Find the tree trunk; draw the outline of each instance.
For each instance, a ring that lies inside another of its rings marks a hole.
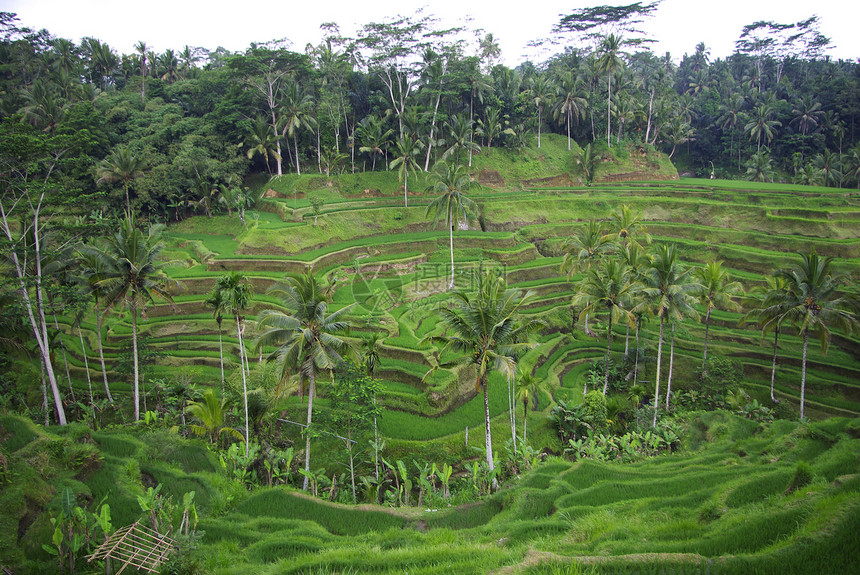
[[[74,393],[65,347],[62,336],[63,334],[59,327],[56,312],[53,315],[53,320],[57,334],[60,349],[63,357],[64,367],[67,377],[67,381],[69,388],[72,402],[76,402],[76,398]],[[49,296],[49,302],[53,308],[53,304]]]
[[[542,112],[542,106],[538,105],[538,147],[540,150],[541,146],[541,134]]]
[[[239,342],[240,360],[240,369],[242,376],[244,406],[245,426],[245,456],[248,457],[249,451],[249,425],[246,376],[243,363],[244,349],[241,325],[241,321],[237,313],[236,318],[238,342]]]
[[[220,364],[221,382],[221,386],[222,394],[223,396],[225,381],[224,372],[223,349],[222,336],[221,321],[218,321],[219,331],[219,358]]]
[[[611,85],[612,75],[611,71],[608,75],[608,87],[607,110],[607,146],[611,148],[611,99],[612,89]]]
[[[488,394],[488,383],[485,376],[481,377],[483,390],[485,418],[485,433],[486,459],[488,466],[488,470],[491,474],[495,469],[492,448],[491,429]],[[492,487],[494,491],[497,487],[497,482],[494,478]]]
[[[604,380],[603,395],[605,396],[607,392],[608,388],[608,381],[609,363],[611,346],[612,332],[612,310],[610,309],[609,313],[609,317],[607,333],[607,344],[605,360],[605,369]]]
[[[297,135],[294,133],[293,139],[294,145],[293,145],[295,154],[296,168],[296,172],[298,176],[300,173],[299,152],[297,142]]]
[[[134,415],[134,421],[138,422],[140,418],[140,404],[139,381],[139,365],[137,337],[137,308],[136,304],[132,304],[132,325],[133,347],[133,376],[134,380],[133,387]]]
[[[408,167],[404,162],[404,206],[408,208]]]
[[[514,457],[517,453],[516,438],[515,407],[514,388],[512,378],[508,378],[508,387],[509,413],[509,418],[511,427]]]
[[[663,329],[664,325],[663,316],[661,315],[660,320],[660,324],[658,346],[657,367],[655,385],[654,413],[652,427],[656,427],[659,404],[659,389],[661,366],[663,335]]]
[[[673,322],[671,331],[670,356],[670,361],[668,378],[667,383],[666,408],[668,411],[670,407],[670,399],[672,378],[673,372],[674,350],[674,339],[675,325]]]
[[[305,471],[310,474],[310,428],[312,423],[313,401],[315,390],[315,375],[312,371],[309,376],[308,404],[307,415],[307,425],[305,429],[306,435],[305,464]],[[303,482],[303,491],[307,491],[308,483],[308,476],[306,475]]]
[[[429,136],[427,151],[424,168],[425,172],[429,171],[429,165],[431,153],[433,146],[433,140],[435,129],[435,125],[437,114],[438,109],[441,99],[441,88],[436,101],[433,116],[431,122],[431,128]]]
[[[78,325],[78,329],[82,352],[83,357],[85,365],[85,370],[87,378],[90,400],[90,404],[93,405],[94,401],[92,387],[92,383],[88,365],[87,355],[80,325]]]
[[[349,459],[351,482],[352,497],[354,505],[357,501],[356,488],[355,483],[354,460],[354,456],[351,444],[348,440],[349,450]],[[348,433],[348,437],[352,436]]]
[[[634,388],[637,384],[638,378],[638,367],[640,351],[639,336],[639,323],[637,319],[637,322],[635,331],[636,347],[636,355],[634,363]]]
[[[650,94],[649,103],[649,108],[647,118],[647,123],[646,132],[644,140],[646,144],[648,143],[651,127],[652,116],[653,110],[653,102],[655,93],[655,89],[653,87]]]
[[[524,403],[524,409],[523,428],[523,432],[524,444],[527,444],[527,423],[528,403],[527,399]]]
[[[449,285],[449,290],[454,288],[455,279],[454,270],[454,262],[453,239],[453,229],[454,227],[453,214],[451,214],[449,230],[450,257],[451,263],[451,277]]]
[[[775,328],[774,342],[773,361],[771,378],[770,393],[771,399],[775,404],[776,400],[774,394],[775,377],[777,369],[777,355],[778,345],[779,327]]]
[[[804,420],[805,396],[805,388],[806,376],[807,360],[808,338],[808,330],[804,329],[802,334],[803,340],[802,367],[802,374],[800,396],[800,419]]]
[[[706,315],[706,327],[704,343],[704,349],[702,367],[703,373],[705,368],[707,357],[708,346],[709,328],[709,321],[712,308],[709,304]]]
[[[624,355],[625,361],[629,356],[629,333],[630,329],[629,324],[629,322],[626,328],[625,343],[625,348]]]
[[[45,370],[44,363],[40,362],[41,380],[41,387],[43,399],[42,404],[43,411],[45,415],[44,425],[47,426],[50,424],[50,420],[48,407],[47,390],[45,374]]]
[[[104,385],[107,399],[113,404],[113,400],[109,388],[103,351],[102,336],[102,326],[103,316],[98,307],[97,304],[95,310],[96,315],[97,331],[97,337],[99,346],[99,356],[102,372]]]

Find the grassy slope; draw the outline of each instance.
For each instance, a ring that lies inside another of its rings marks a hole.
[[[783,421],[765,427],[724,413],[705,413],[686,419],[683,451],[633,464],[549,461],[480,503],[450,509],[437,493],[428,496],[429,507],[402,509],[341,506],[307,498],[286,488],[262,488],[250,494],[223,477],[205,446],[161,432],[90,431],[80,426],[45,431],[18,417],[0,417],[0,447],[8,462],[7,481],[0,492],[0,561],[18,572],[54,573],[55,567],[39,545],[50,536],[49,515],[63,486],[71,486],[81,504],[107,496],[115,527],[138,519],[136,500],[146,481],[158,481],[175,500],[194,488],[202,520],[199,527],[204,536],[194,556],[208,572],[216,574],[261,573],[572,573],[571,560],[597,573],[627,573],[632,565],[646,573],[670,571],[722,573],[849,573],[860,552],[855,530],[860,526],[860,426],[846,418],[806,425]],[[792,489],[799,465],[810,469],[809,481]],[[534,566],[538,557],[551,562],[556,568]]]

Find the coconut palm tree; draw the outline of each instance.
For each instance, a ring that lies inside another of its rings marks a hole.
[[[786,280],[789,297],[783,315],[784,319],[797,328],[803,341],[800,405],[800,419],[804,418],[808,339],[811,332],[818,333],[822,353],[826,354],[831,336],[831,328],[835,327],[850,333],[859,328],[858,316],[860,305],[856,296],[839,292],[840,288],[849,281],[848,276],[832,271],[832,258],[821,256],[814,252],[810,254],[801,254],[801,263],[792,265],[789,269],[779,271],[779,276]]]
[[[245,423],[245,437],[244,435],[246,457],[249,451],[249,426],[247,380],[245,368],[247,361],[243,336],[245,328],[244,313],[250,307],[253,294],[253,286],[244,274],[235,271],[219,278],[216,282],[215,290],[220,293],[224,313],[229,313],[233,315],[236,323],[240,360],[240,371],[242,376]]]
[[[483,392],[485,423],[486,462],[490,473],[495,469],[493,456],[488,393],[488,376],[491,371],[499,372],[510,379],[514,376],[517,366],[516,357],[533,346],[528,341],[529,336],[543,324],[533,319],[522,321],[519,314],[534,293],[507,288],[505,280],[489,271],[476,274],[475,291],[458,290],[453,293],[458,307],[452,311],[444,307],[439,311],[450,335],[431,336],[426,340],[443,343],[443,353],[448,350],[463,354],[453,361],[435,366],[425,377],[437,368],[471,364],[476,368],[476,388]]]
[[[624,63],[620,55],[620,49],[623,43],[622,37],[610,34],[602,39],[599,50],[599,58],[597,62],[599,71],[607,73],[608,90],[607,105],[607,146],[611,148],[611,113],[612,91],[612,76],[622,68]]]
[[[129,184],[135,179],[142,175],[145,165],[143,161],[140,157],[134,155],[129,148],[122,146],[118,146],[113,152],[96,166],[96,171],[97,183],[108,182],[122,182],[125,193],[126,201],[126,211],[131,213],[129,191]]]
[[[159,260],[164,245],[160,238],[164,227],[160,225],[151,226],[146,233],[138,228],[133,214],[127,213],[124,219],[120,222],[118,231],[99,247],[99,253],[103,261],[104,270],[94,284],[106,294],[105,309],[118,305],[130,308],[132,319],[132,329],[134,418],[137,422],[140,418],[138,329],[137,324],[138,314],[145,310],[147,304],[154,301],[156,294],[173,303],[173,299],[168,289],[168,280],[162,269],[166,263]]]
[[[473,138],[473,125],[471,120],[462,114],[457,114],[451,120],[449,128],[450,132],[450,144],[442,156],[442,160],[446,161],[452,156],[454,156],[458,165],[461,163],[461,151],[465,150],[469,152],[469,157],[471,158],[472,153],[480,150],[480,146],[474,143]]]
[[[372,173],[375,172],[376,157],[383,154],[388,145],[391,137],[394,133],[392,129],[386,129],[382,119],[376,116],[370,115],[364,118],[357,127],[355,137],[365,145],[359,147],[359,152],[371,154],[372,160]]]
[[[763,137],[768,144],[776,136],[776,128],[782,126],[781,122],[772,119],[775,113],[774,108],[768,104],[759,104],[753,111],[752,118],[744,127],[744,131],[748,133],[751,140],[755,139],[757,142],[757,152],[761,152],[761,143]]]
[[[628,326],[634,323],[633,317],[631,312],[633,295],[636,288],[630,272],[623,263],[614,258],[605,258],[598,266],[590,268],[580,285],[577,293],[573,299],[573,305],[577,307],[582,306],[580,318],[598,310],[604,310],[608,312],[607,330],[607,345],[605,359],[605,367],[603,395],[607,393],[613,321],[626,320]]]
[[[224,383],[225,379],[224,374],[223,347],[222,340],[222,323],[226,305],[225,295],[216,285],[210,293],[208,298],[204,301],[204,305],[213,310],[213,317],[217,322],[219,334],[219,353],[222,394],[224,390]]]
[[[541,148],[541,131],[543,119],[543,113],[544,107],[551,98],[555,91],[556,87],[548,75],[544,74],[537,74],[531,78],[529,90],[529,94],[538,111],[538,119],[537,123],[538,131],[538,148]]]
[[[612,245],[601,223],[593,219],[577,229],[574,235],[563,242],[562,249],[564,253],[560,269],[570,279],[575,273],[586,272],[603,256],[611,252]],[[588,313],[584,319],[584,327],[587,334],[592,335],[588,323]]]
[[[571,133],[574,123],[582,118],[588,106],[587,100],[581,96],[581,83],[574,71],[567,71],[559,77],[560,82],[557,89],[557,100],[553,110],[554,119],[560,124],[563,120],[566,126],[568,143],[568,150],[571,150],[571,142],[572,138]]]
[[[763,337],[769,331],[773,331],[774,337],[770,391],[770,398],[774,403],[778,402],[774,394],[775,376],[777,371],[777,358],[779,337],[782,323],[785,319],[785,314],[790,304],[790,298],[789,285],[785,278],[780,276],[767,276],[766,285],[763,289],[758,289],[747,297],[754,300],[754,307],[741,318],[740,324],[755,318],[761,327]]]
[[[262,155],[266,161],[267,172],[271,175],[272,173],[269,161],[270,155],[280,163],[281,158],[276,149],[277,134],[273,133],[267,121],[263,118],[258,116],[254,120],[251,125],[251,146],[247,152],[248,159],[252,159],[256,155]]]
[[[654,417],[652,425],[656,427],[659,399],[659,391],[661,372],[662,348],[665,322],[670,321],[681,321],[685,316],[696,317],[697,313],[693,307],[695,300],[694,294],[698,287],[690,278],[694,268],[683,269],[677,257],[675,245],[660,244],[648,268],[644,271],[642,293],[644,300],[639,307],[649,309],[660,321],[655,389]]]
[[[617,241],[623,251],[628,244],[642,245],[637,241],[641,238],[647,244],[651,244],[651,236],[647,233],[647,229],[643,222],[641,212],[636,212],[632,207],[627,204],[620,204],[611,216],[610,225],[611,231],[607,238],[613,241]]]
[[[310,130],[317,126],[316,120],[311,114],[314,102],[310,94],[304,93],[299,82],[295,80],[286,84],[284,91],[284,98],[281,106],[282,112],[280,123],[281,137],[290,136],[293,140],[296,169],[297,174],[301,174],[300,167],[298,143],[297,139],[299,131],[303,129]]]
[[[421,168],[416,158],[420,150],[418,142],[408,135],[402,135],[397,142],[397,154],[392,160],[389,165],[389,169],[399,168],[398,177],[398,181],[404,181],[404,206],[408,208],[408,173],[410,168],[414,170],[420,170]]]
[[[94,301],[94,311],[96,319],[98,350],[106,397],[110,403],[114,403],[109,387],[103,351],[103,323],[105,308],[102,308],[102,302],[108,298],[104,288],[99,286],[99,281],[105,277],[106,260],[102,256],[104,246],[96,243],[91,245],[84,245],[74,254],[82,283],[89,292]]]
[[[208,437],[210,443],[214,444],[224,434],[228,435],[240,440],[246,440],[238,430],[224,425],[224,417],[227,412],[228,400],[217,395],[214,389],[209,388],[198,401],[192,401],[186,406],[185,412],[198,420],[201,424],[193,424],[189,427],[195,434]]]
[[[709,322],[712,310],[717,309],[736,311],[740,311],[740,305],[731,298],[742,292],[742,285],[736,281],[732,281],[728,270],[722,267],[722,261],[708,262],[703,268],[696,268],[696,274],[700,288],[696,294],[700,304],[705,306],[706,310],[705,321],[706,325],[702,367],[704,371],[707,359],[709,331]]]
[[[299,389],[303,387],[304,378],[308,381],[308,400],[305,457],[305,471],[310,473],[310,443],[312,431],[313,406],[316,389],[316,379],[321,370],[331,372],[351,349],[348,343],[336,334],[350,328],[351,324],[345,318],[349,306],[329,314],[325,290],[309,268],[306,273],[296,277],[290,277],[270,289],[269,293],[280,299],[286,311],[266,310],[260,314],[258,326],[260,333],[256,346],[274,345],[278,348],[270,356],[283,364],[283,374],[297,373],[300,379]],[[307,490],[308,480],[306,475],[302,489]]]
[[[449,289],[454,289],[454,268],[453,229],[461,222],[468,222],[477,218],[478,210],[478,205],[464,193],[477,185],[471,178],[464,167],[441,161],[436,164],[430,175],[431,183],[426,190],[440,195],[429,203],[424,216],[434,213],[434,226],[443,218],[449,233],[449,239],[451,266],[451,275]]]
[[[517,370],[515,393],[515,400],[522,402],[524,411],[523,422],[523,440],[527,443],[527,417],[530,403],[536,409],[538,405],[538,393],[545,388],[545,381],[539,381],[530,371]]]

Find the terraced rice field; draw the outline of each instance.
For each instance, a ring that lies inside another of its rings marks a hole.
[[[168,272],[179,284],[175,307],[163,303],[149,308],[142,329],[148,352],[157,352],[146,379],[172,379],[180,368],[198,384],[215,385],[220,379],[217,324],[202,302],[217,277],[230,270],[247,273],[257,291],[249,324],[261,310],[279,306],[265,291],[286,274],[301,273],[307,266],[337,283],[332,308],[353,305],[352,314],[361,331],[383,332],[379,378],[383,381],[381,430],[393,450],[415,449],[414,440],[440,440],[432,449],[452,449],[451,456],[471,453],[465,445],[466,427],[481,441],[482,408],[470,372],[441,370],[422,381],[433,361],[434,348],[422,339],[440,331],[438,308],[450,304],[445,285],[450,274],[447,232],[433,228],[425,214],[428,198],[416,194],[405,209],[400,197],[345,197],[333,188],[315,226],[308,199],[274,198],[244,227],[236,219],[196,217],[170,228],[167,256],[176,262]],[[478,267],[497,267],[511,285],[536,293],[526,312],[544,319],[549,325],[538,346],[522,360],[527,369],[550,383],[554,397],[578,401],[588,364],[605,353],[605,339],[600,317],[594,318],[596,338],[585,335],[569,309],[576,284],[560,273],[560,243],[588,218],[606,219],[623,202],[641,212],[655,242],[676,243],[684,261],[693,266],[717,258],[750,290],[767,276],[797,259],[796,252],[816,251],[836,258],[836,268],[856,274],[860,269],[860,195],[853,190],[682,179],[674,182],[617,184],[585,188],[498,190],[483,188],[471,196],[482,206],[481,226],[454,232],[457,285],[468,286],[470,272]],[[811,347],[807,388],[807,413],[814,418],[826,415],[860,416],[860,340],[836,334],[828,356]],[[716,311],[712,319],[710,352],[738,359],[744,364],[744,389],[760,400],[768,398],[772,346],[753,325],[737,326],[742,314]],[[676,335],[675,388],[688,386],[701,356],[705,323],[685,321]],[[795,333],[781,337],[776,390],[778,397],[795,406],[799,395],[801,344]],[[115,369],[131,336],[128,318],[109,317],[103,341],[110,368]],[[500,430],[507,426],[505,381],[491,380],[490,407]],[[642,380],[653,381],[657,323],[650,322],[641,333],[642,346],[650,357]],[[99,380],[93,319],[81,326],[92,378]],[[225,317],[222,336],[228,368],[238,364],[235,325]],[[79,386],[85,385],[80,340],[67,334],[72,370]],[[548,396],[531,416],[529,428],[542,425],[551,402]],[[625,327],[616,327],[613,354],[624,350]],[[297,418],[302,408],[295,397],[280,407]]]

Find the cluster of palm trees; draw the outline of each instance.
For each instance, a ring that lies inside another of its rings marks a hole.
[[[741,307],[735,299],[743,294],[742,284],[733,280],[720,261],[710,262],[701,267],[687,267],[683,265],[673,244],[659,244],[648,253],[641,244],[651,242],[639,215],[626,205],[620,205],[607,226],[593,219],[582,226],[564,245],[563,271],[582,274],[572,304],[579,312],[587,333],[592,334],[588,324],[589,315],[597,313],[606,314],[607,339],[603,393],[607,393],[613,325],[623,320],[627,325],[626,358],[629,347],[630,328],[636,331],[637,362],[634,372],[638,373],[638,332],[645,315],[659,320],[654,397],[654,426],[661,401],[660,393],[664,332],[666,325],[671,326],[672,334],[665,406],[670,407],[674,352],[674,327],[685,318],[696,319],[700,314],[698,310],[704,308],[705,322],[702,369],[706,370],[711,313],[714,309],[740,311]],[[857,328],[858,303],[856,297],[841,291],[848,279],[832,270],[832,259],[814,254],[802,255],[802,263],[780,272],[770,280],[769,288],[754,299],[754,309],[745,316],[745,320],[757,319],[765,332],[774,331],[775,337],[771,397],[775,400],[773,389],[776,367],[776,341],[781,329],[789,326],[799,333],[803,341],[802,372],[800,386],[800,415],[804,414],[808,338],[810,333],[818,333],[825,353],[832,325],[849,332]]]

